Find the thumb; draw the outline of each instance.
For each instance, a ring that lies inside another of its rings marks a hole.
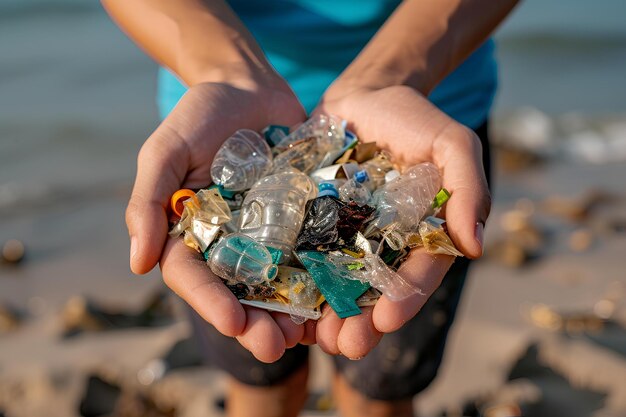
[[[473,259],[481,257],[483,250],[483,236],[484,226],[491,208],[491,199],[482,162],[482,146],[477,136],[471,130],[465,128],[457,130],[453,137],[447,138],[443,141],[453,142],[454,146],[444,146],[445,154],[440,158],[443,162],[438,166],[443,167],[443,186],[451,192],[451,196],[445,207],[445,216],[450,236],[459,250],[466,256]]]
[[[162,126],[147,140],[139,153],[137,164],[137,175],[129,203],[126,212],[126,221],[131,241],[130,258],[130,268],[134,274],[144,274],[150,271],[160,259],[167,235],[168,228],[167,217],[167,208],[170,197],[181,185],[187,168],[186,148],[179,145],[179,136],[173,135],[166,127]]]

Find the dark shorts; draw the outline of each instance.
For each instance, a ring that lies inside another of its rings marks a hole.
[[[398,331],[384,335],[377,347],[361,360],[354,361],[341,356],[333,357],[335,367],[355,389],[370,398],[389,401],[410,398],[426,388],[435,377],[441,362],[448,332],[453,322],[470,263],[467,258],[458,258],[446,275],[441,286],[434,293],[419,313]],[[234,339],[222,335],[192,311],[194,329],[208,364],[218,367],[245,384],[263,386],[279,383],[298,369],[307,361],[309,347],[300,345],[286,351],[282,358],[270,364],[260,362]],[[490,158],[486,122],[476,131],[483,145],[483,158],[487,179],[490,180]]]

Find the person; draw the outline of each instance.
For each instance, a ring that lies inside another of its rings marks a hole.
[[[383,296],[374,307],[363,308],[363,314],[342,320],[328,310],[320,321],[296,325],[285,315],[242,306],[196,254],[186,248],[180,239],[167,239],[167,203],[177,188],[201,188],[210,183],[210,164],[221,143],[239,128],[259,130],[270,124],[295,125],[304,121],[310,112],[332,114],[344,119],[361,140],[374,141],[404,167],[429,160],[441,168],[444,186],[453,193],[445,212],[451,238],[468,259],[481,257],[484,225],[489,213],[487,121],[496,86],[495,46],[488,36],[513,8],[517,1],[457,0],[356,1],[336,0],[203,1],[199,0],[103,0],[104,7],[129,37],[164,67],[159,72],[159,106],[163,121],[140,149],[135,183],[126,214],[131,243],[130,263],[133,273],[145,274],[159,262],[165,283],[195,310],[194,326],[209,358],[232,376],[227,395],[227,413],[233,416],[295,416],[308,396],[305,386],[309,370],[306,345],[316,343],[335,358],[336,371],[332,385],[339,412],[344,416],[413,416],[412,398],[433,380],[440,362],[447,333],[452,322],[469,262],[448,257],[414,250],[398,272],[425,292],[395,302]]]

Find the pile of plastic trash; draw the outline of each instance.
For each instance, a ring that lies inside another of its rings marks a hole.
[[[400,173],[387,153],[378,149],[374,143],[361,143],[336,117],[321,115],[310,119],[291,132],[288,127],[270,125],[261,134],[247,129],[239,130],[223,143],[212,162],[211,173],[214,185],[198,191],[181,189],[172,196],[172,211],[180,218],[169,234],[174,237],[183,235],[185,244],[203,254],[212,272],[220,277],[241,303],[288,314],[298,323],[321,317],[321,305],[326,302],[342,318],[360,314],[360,307],[375,304],[383,293],[392,300],[402,299],[421,291],[418,287],[401,277],[396,271],[411,249],[420,246],[430,253],[462,256],[446,233],[444,220],[434,216],[451,195],[441,185],[440,173],[432,163],[421,163]]]

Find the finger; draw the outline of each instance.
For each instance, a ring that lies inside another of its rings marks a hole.
[[[313,320],[307,320],[304,324],[304,333],[302,338],[299,344],[307,345],[311,345],[316,344],[316,339],[317,321]]]
[[[218,277],[213,274],[200,256],[189,248],[179,239],[169,239],[164,250],[161,266],[163,277],[166,284],[185,301],[205,320],[211,324],[222,334],[232,337],[242,334],[246,325],[246,315],[242,305]]]
[[[451,192],[451,196],[445,207],[445,216],[449,234],[458,249],[466,256],[470,258],[477,258],[481,256],[483,251],[483,233],[484,225],[490,212],[491,200],[482,161],[482,146],[477,136],[470,130],[458,125],[442,132],[441,144],[435,149],[442,149],[439,153],[435,152],[435,162],[438,166],[443,167],[443,186]]]
[[[128,227],[131,243],[130,267],[135,274],[143,274],[149,272],[156,264],[160,258],[167,235],[167,208],[170,197],[181,185],[187,168],[186,155],[186,148],[178,144],[179,140],[167,127],[162,125],[148,140],[141,149],[138,158],[137,174],[131,197],[126,212],[126,222]]]
[[[414,249],[398,271],[399,275],[421,291],[401,300],[393,301],[383,294],[374,307],[372,321],[375,328],[380,332],[389,333],[397,330],[418,313],[428,299],[440,285],[443,278],[452,264],[454,257],[446,255],[433,255],[426,252],[422,249]]]
[[[316,331],[316,339],[317,343],[324,352],[333,355],[339,355],[341,352],[338,346],[338,337],[343,324],[343,319],[340,319],[334,311],[327,304],[324,308],[322,317],[318,321]]]
[[[260,362],[271,363],[277,361],[284,354],[286,347],[285,339],[279,326],[268,312],[249,306],[245,306],[246,315],[247,319],[245,328],[241,335],[237,336],[237,339],[243,347],[250,351]]]
[[[356,316],[350,317],[345,320],[341,328],[337,341],[337,345],[341,353],[348,358],[353,360],[362,358],[370,352],[379,342],[383,334],[376,329],[372,321],[373,307],[364,307],[361,314]]]
[[[291,348],[300,342],[304,334],[304,325],[299,325],[293,322],[293,320],[287,314],[281,313],[272,312],[271,315],[274,320],[280,329],[283,335],[285,342],[286,348]]]

